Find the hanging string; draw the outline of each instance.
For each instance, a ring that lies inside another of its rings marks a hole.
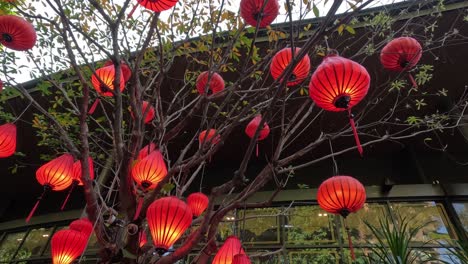
[[[331,154],[333,165],[333,175],[335,176],[339,174],[339,172],[336,160],[335,161],[334,153],[332,145],[331,139],[329,136],[328,141],[329,139],[329,143]]]
[[[354,120],[354,116],[351,112],[351,109],[348,108],[348,115],[350,123],[354,136],[358,151],[359,151],[361,157],[363,157],[363,149],[361,145],[360,141],[355,124]]]
[[[418,86],[416,80],[415,80],[410,72],[408,72],[408,75],[410,80],[412,84],[415,89],[418,89]]]
[[[349,227],[348,227],[346,222],[346,218],[345,217],[343,221],[344,223],[344,224],[348,239],[348,242],[350,250],[351,257],[354,262],[355,259],[355,255],[353,246]]]
[[[69,198],[75,187],[78,183],[78,181],[74,180],[72,183],[71,188],[70,188],[66,197],[60,209],[62,211],[63,211],[69,199]]]
[[[92,115],[95,111],[100,101],[99,97],[98,99],[97,97],[94,102],[88,112],[89,115]]]
[[[50,186],[46,184],[44,187],[42,194],[38,197],[36,202],[34,206],[30,212],[27,218],[26,219],[26,223],[29,223],[30,220],[34,214],[39,205],[40,201],[45,197],[46,193],[50,190]]]
[[[132,9],[130,13],[128,14],[127,18],[131,18],[133,15],[135,11],[138,6],[138,4],[135,4]]]
[[[256,147],[256,156],[258,159],[259,153],[259,144],[257,140]]]

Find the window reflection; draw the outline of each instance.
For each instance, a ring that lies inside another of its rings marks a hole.
[[[50,239],[53,228],[51,227],[49,228],[41,228],[31,229],[26,237],[24,242],[15,258],[16,259],[25,259],[36,256],[40,256],[45,246]]]
[[[240,227],[240,231],[239,238],[247,243],[259,244],[270,243],[279,243],[279,230],[278,217],[280,212],[278,208],[258,208],[254,209],[243,210],[239,212],[239,217],[238,226]]]
[[[468,232],[468,202],[456,202],[458,203],[453,203],[453,205],[458,216],[460,221],[462,224],[466,232]]]
[[[377,239],[373,235],[370,229],[366,226],[365,221],[373,226],[379,226],[379,220],[387,217],[386,209],[384,204],[373,204],[365,203],[362,209],[356,212],[351,214],[346,218],[346,222],[350,230],[350,234],[355,244],[363,244],[374,243]],[[346,240],[348,236],[344,233],[341,233]],[[343,232],[345,231],[343,227]]]
[[[336,250],[331,249],[315,250],[311,250],[307,249],[302,251],[295,251],[289,252],[290,263],[299,264],[339,264],[339,259]]]
[[[337,243],[333,223],[334,216],[325,212],[318,206],[296,206],[288,210],[288,213],[283,227],[285,231],[288,244],[294,244],[298,245],[315,243],[328,244]]]
[[[23,232],[19,232],[6,234],[0,245],[0,261],[5,262],[6,262],[10,260],[14,257],[16,250],[17,252],[18,247],[22,242],[26,233],[24,230]],[[28,252],[24,251],[25,250],[20,250],[17,255],[19,257],[23,256],[28,257],[29,257]]]

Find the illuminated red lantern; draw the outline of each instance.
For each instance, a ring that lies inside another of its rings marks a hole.
[[[130,67],[123,61],[121,61],[121,68],[124,79],[125,82],[129,82],[128,81],[131,77],[132,73]],[[110,60],[109,60],[105,62],[104,66],[107,66],[114,65],[112,61]]]
[[[291,62],[293,58],[292,57],[292,49],[288,47],[281,50],[275,54],[272,60],[270,67],[270,72],[273,78],[276,80],[281,76],[283,72],[288,66]],[[297,64],[293,70],[286,84],[288,87],[296,85],[302,83],[307,77],[309,73],[310,69],[310,57],[306,54]],[[296,55],[300,52],[301,48],[295,48],[295,53]]]
[[[207,85],[210,74],[208,71],[203,71],[198,77],[196,81],[196,87],[199,94],[201,95],[205,94],[210,95],[215,94],[222,91],[224,89],[225,85],[223,78],[218,73],[214,72],[211,73],[211,78],[209,84]]]
[[[72,155],[68,154],[64,154],[59,157],[54,159],[43,165],[36,171],[36,178],[39,183],[43,185],[44,189],[43,193],[39,196],[35,205],[28,216],[25,222],[28,222],[33,215],[44,195],[50,190],[56,191],[60,191],[65,189],[69,187],[72,183],[73,179],[73,163],[74,159]]]
[[[21,18],[17,16],[11,15],[2,15],[0,18],[0,43],[9,48],[14,50],[21,51],[29,50],[35,45],[37,37],[36,32],[32,24]]]
[[[217,131],[214,129],[209,129],[208,131],[206,130],[202,131],[199,135],[199,145],[200,147],[204,144],[208,143],[214,145],[216,145],[221,139],[220,134],[216,135]]]
[[[243,254],[239,254],[235,255],[233,259],[232,264],[251,264],[250,258],[247,255]]]
[[[159,12],[167,10],[171,8],[177,4],[178,0],[137,0],[139,4],[146,8],[155,12]]]
[[[158,150],[154,150],[148,155],[143,159],[136,162],[131,171],[132,176],[135,181],[141,189],[145,192],[152,189],[156,188],[157,184],[162,181],[167,174],[167,168],[164,159],[162,155]],[[143,201],[143,196],[140,195],[135,214],[134,219],[135,220],[138,218],[140,214]]]
[[[247,137],[253,138],[257,129],[259,128],[260,122],[262,118],[262,115],[257,115],[250,121],[245,130],[245,133],[249,136]],[[270,133],[270,129],[267,123],[265,121],[263,127],[260,131],[257,140],[256,152],[256,156],[258,156],[258,141],[264,140],[269,134]]]
[[[140,249],[142,247],[148,242],[146,232],[145,234],[144,230],[141,230],[139,233],[139,245]]]
[[[104,96],[113,96],[114,84],[115,74],[116,76],[115,67],[112,65],[108,66],[106,66],[96,70],[96,74],[93,74],[91,81],[93,86],[96,90],[99,93]],[[123,74],[120,74],[120,91],[124,91],[125,83]],[[98,80],[101,79],[102,83]]]
[[[389,42],[382,50],[380,56],[380,60],[385,69],[398,72],[409,71],[416,66],[420,59],[422,55],[422,48],[419,42],[415,39],[411,37],[399,37]],[[408,75],[413,85],[413,87],[417,88],[417,84],[411,74]]]
[[[14,154],[16,149],[16,128],[15,124],[11,123],[7,123],[5,124],[0,126],[0,158],[3,158],[8,157]]]
[[[359,181],[352,177],[348,176],[335,176],[326,180],[319,186],[317,194],[317,202],[322,209],[333,214],[338,214],[346,218],[350,213],[354,213],[362,208],[366,200],[366,194],[364,186]],[[353,261],[355,258],[352,243],[348,228],[346,225],[346,229],[348,233],[348,239]]]
[[[152,143],[151,143],[147,145],[140,150],[139,153],[137,160],[140,160],[144,158],[149,155],[152,151],[156,149],[156,144]]]
[[[200,192],[196,192],[198,193],[193,193],[188,196],[187,199],[187,203],[190,208],[192,212],[194,217],[197,217],[201,215],[206,209],[208,205],[209,201],[208,197],[204,194]]]
[[[142,101],[142,114],[145,114],[144,121],[145,125],[146,124],[152,121],[155,116],[155,110],[153,106],[148,102],[146,101]],[[131,114],[132,118],[134,118],[132,111]],[[149,105],[149,109],[147,111],[147,109]]]
[[[70,230],[74,230],[82,233],[87,237],[88,237],[92,234],[93,230],[93,224],[86,218],[80,218],[82,219],[78,219],[70,223],[69,228]]]
[[[88,241],[88,237],[81,232],[76,231],[66,229],[68,230],[61,230],[55,233],[52,237],[51,241],[52,263],[55,264],[70,264],[78,257],[83,253],[86,247]]]
[[[238,254],[244,254],[245,256],[245,252],[242,246],[240,240],[235,236],[229,236],[226,240],[223,245],[218,251],[213,260],[212,264],[229,264],[233,263],[234,256]]]
[[[74,189],[76,185],[82,186],[84,185],[82,179],[82,169],[81,162],[82,161],[78,160],[73,164],[73,177],[71,187],[69,190],[67,195],[63,203],[62,202],[61,210],[65,210],[64,209],[68,201],[70,196]],[[94,168],[93,161],[91,157],[88,157],[89,175],[90,179],[94,181]]]
[[[157,251],[161,254],[167,251],[183,234],[192,222],[192,212],[188,206],[181,200],[175,197],[164,197],[155,201],[148,207],[146,216],[151,235],[152,235],[154,245]]]
[[[363,151],[356,129],[353,116],[351,112],[351,108],[360,102],[367,94],[370,84],[370,77],[366,69],[360,64],[348,59],[339,56],[335,53],[327,56],[312,75],[309,86],[309,94],[316,105],[328,111],[347,111],[359,153],[362,157]]]
[[[265,4],[263,0],[241,0],[240,5],[240,16],[244,19],[246,23],[254,27],[259,23],[259,28],[264,28],[269,25],[275,20],[279,13],[279,4],[277,0],[267,0]]]

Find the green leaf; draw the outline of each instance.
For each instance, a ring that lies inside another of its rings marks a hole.
[[[353,27],[346,25],[345,28],[345,30],[349,32],[350,34],[354,35],[356,33]]]
[[[315,4],[315,2],[312,7],[312,10],[315,16],[318,17],[320,16],[320,14],[319,10]]]

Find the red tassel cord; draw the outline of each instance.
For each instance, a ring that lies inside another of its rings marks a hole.
[[[348,238],[349,247],[352,260],[354,261],[355,259],[355,255],[353,246],[351,237],[350,232],[350,230],[346,223],[346,219],[344,219],[344,224]]]
[[[34,214],[38,207],[40,202],[45,196],[48,191],[49,191],[50,187],[48,185],[44,185],[44,189],[42,193],[38,198],[34,206],[30,212],[27,218],[26,219],[26,223],[29,223],[30,220]]]
[[[88,114],[91,115],[95,112],[96,109],[98,104],[99,104],[100,100],[98,97],[94,102],[90,109],[89,108]]]
[[[348,112],[350,123],[354,136],[357,147],[361,157],[363,156],[363,149],[361,145],[360,141],[355,124],[354,119],[353,113],[352,115],[350,108],[349,110],[348,108]]]
[[[133,219],[134,221],[137,220],[141,212],[142,207],[144,199],[144,196],[140,196],[138,200],[136,211],[135,210],[135,215]]]
[[[127,18],[131,18],[133,15],[138,5],[139,4],[135,4],[131,11],[128,15]]]
[[[409,78],[412,84],[415,89],[418,89],[418,86],[416,81],[413,77],[411,73],[408,73]]]
[[[256,148],[256,156],[258,159],[259,153],[259,146],[257,141]]]
[[[62,211],[63,211],[75,187],[78,183],[78,181],[74,180],[63,203],[60,209]]]

